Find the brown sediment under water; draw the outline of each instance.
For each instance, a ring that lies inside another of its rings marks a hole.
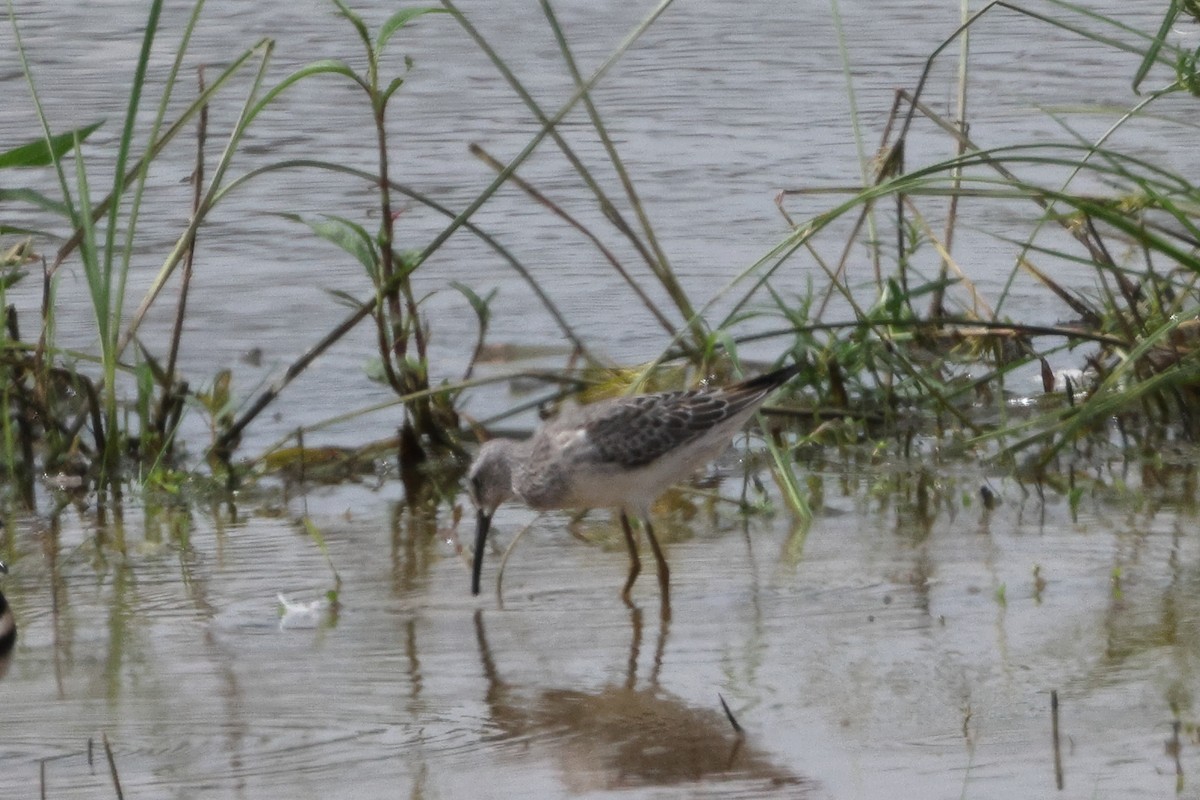
[[[115,797],[100,741],[107,735],[125,796],[264,797],[474,796],[785,797],[1163,797],[1200,779],[1193,706],[1200,635],[1200,545],[1187,475],[1093,475],[1074,506],[1056,494],[969,470],[886,463],[867,469],[816,470],[822,501],[807,531],[784,512],[742,514],[733,503],[738,481],[722,484],[723,500],[689,492],[659,507],[660,531],[673,571],[672,618],[660,619],[656,581],[642,577],[631,610],[617,598],[628,563],[619,531],[606,512],[573,520],[505,505],[496,518],[497,547],[533,522],[505,569],[503,602],[493,594],[499,552],[489,552],[483,595],[470,596],[468,563],[456,549],[448,513],[436,521],[412,516],[397,503],[399,485],[324,487],[284,504],[176,511],[128,510],[121,557],[111,530],[99,531],[80,514],[12,521],[5,589],[21,634],[1,688],[0,749],[7,787],[35,787],[44,769],[47,797]],[[319,601],[335,582],[325,557],[301,524],[306,503],[341,580],[339,606],[281,617],[279,593],[298,604]],[[1050,692],[1056,692],[1062,794],[1057,794]],[[999,500],[989,511],[978,494],[985,484]],[[744,732],[739,736],[721,708],[723,696]]]

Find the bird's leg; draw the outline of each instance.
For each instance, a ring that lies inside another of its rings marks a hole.
[[[627,580],[621,594],[623,601],[628,605],[632,607],[630,596],[631,589],[640,572],[640,559],[636,541],[626,512],[622,510],[620,514],[620,519],[624,535],[631,559],[630,570]]]
[[[657,563],[658,571],[658,576],[664,608],[669,605],[669,568],[653,529],[648,516],[642,516],[642,522]]]

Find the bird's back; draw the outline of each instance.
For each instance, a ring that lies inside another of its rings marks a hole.
[[[792,366],[731,386],[615,398],[568,411],[539,430],[529,443],[529,457],[514,476],[514,487],[525,502],[536,509],[649,505],[660,493],[721,453],[734,433],[743,426],[770,393],[792,377],[799,367]]]

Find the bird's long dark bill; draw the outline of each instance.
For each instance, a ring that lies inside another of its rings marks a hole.
[[[477,526],[472,575],[472,594],[477,596],[480,592],[480,581],[485,544],[491,521],[491,516],[481,510],[477,512]]]

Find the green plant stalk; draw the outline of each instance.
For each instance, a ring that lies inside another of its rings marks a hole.
[[[453,219],[421,252],[414,261],[414,269],[422,263],[472,217],[534,151],[541,142],[579,101],[583,94],[604,76],[621,57],[671,4],[674,0],[660,0],[645,18],[630,32],[584,84],[576,89],[555,115],[548,119],[526,145],[477,197]],[[254,418],[321,354],[373,312],[378,300],[374,299],[364,302],[339,325],[308,350],[286,370],[285,374],[256,399],[237,421],[218,440],[218,446],[227,447],[239,437],[246,424]],[[339,72],[353,79],[353,73],[345,65],[323,61],[319,69],[324,72]],[[307,76],[295,73],[284,82],[288,85]],[[442,2],[457,18],[461,13],[447,0]],[[580,350],[591,360],[585,347]],[[282,83],[276,90],[281,92],[285,87]],[[275,94],[269,92],[264,102]]]
[[[696,320],[693,305],[672,270],[668,257],[659,242],[631,178],[592,100],[590,91],[585,91],[581,100],[640,224],[652,257],[646,257],[646,262],[685,319]],[[548,0],[539,0],[576,87],[582,86],[583,79],[566,38]],[[706,332],[700,319],[692,331],[697,346],[703,347]],[[610,218],[616,218],[615,207],[602,195],[597,195]],[[542,121],[544,116],[534,103],[530,95],[522,89],[522,97]],[[590,187],[595,192],[598,185],[584,169]],[[505,69],[505,74],[511,84],[519,86],[509,70]],[[555,132],[555,139],[561,148],[567,143]],[[632,231],[628,231],[631,239],[637,240]]]
[[[197,24],[204,5],[204,0],[197,0],[193,6],[179,43],[175,50],[175,56],[164,87],[148,139],[146,153],[153,152],[164,124],[167,111],[192,35]],[[126,239],[122,255],[123,259],[117,295],[119,299],[116,311],[116,329],[120,328],[123,316],[126,281],[131,261],[136,228],[152,158],[141,158],[131,171],[136,177],[136,186],[130,209],[129,221],[126,227]],[[207,107],[206,103],[195,107],[201,116],[201,127],[205,124],[204,111]],[[174,351],[169,360],[168,377],[172,377],[174,370]],[[204,95],[204,84],[201,78],[199,94]],[[113,196],[119,197],[121,193],[114,188]],[[164,389],[164,396],[170,391],[167,385]],[[177,344],[177,340],[173,339],[173,349]],[[193,248],[189,246],[189,259]],[[194,192],[199,193],[199,183]],[[190,244],[194,246],[194,235]],[[111,215],[110,220],[117,216]]]
[[[303,523],[306,533],[310,536],[325,559],[334,581],[334,593],[340,592],[341,578],[334,564],[325,538],[322,531],[306,513],[303,518]]]
[[[168,280],[189,249],[199,227],[221,194],[219,190],[238,146],[250,123],[263,108],[262,104],[254,101],[264,80],[275,43],[265,38],[245,53],[235,66],[239,66],[255,52],[262,50],[262,57],[246,101],[213,171],[213,175],[201,201],[191,218],[187,227],[177,240],[133,315],[117,344],[117,355],[122,353],[134,337],[145,315],[153,304]],[[235,67],[231,66],[221,77],[214,87],[225,82]],[[200,95],[206,104],[214,92],[211,86],[206,95]],[[197,112],[200,107],[193,103]]]
[[[351,22],[361,39],[368,60],[365,78],[347,68],[335,70],[349,78],[364,91],[371,108],[375,130],[378,166],[375,180],[380,206],[380,230],[376,241],[364,240],[365,230],[344,220],[334,236],[329,225],[314,229],[353,255],[366,267],[376,293],[373,311],[381,368],[388,384],[397,395],[406,395],[428,387],[428,368],[424,326],[410,282],[411,269],[397,260],[394,238],[394,217],[391,198],[387,128],[387,106],[390,99],[403,83],[403,77],[394,78],[385,89],[380,83],[380,58],[387,39],[411,20],[423,14],[443,9],[421,8],[403,9],[392,16],[380,30],[378,44],[373,43],[365,22],[341,0],[332,0],[342,16]],[[417,445],[400,448],[401,468],[406,470],[425,458],[421,441],[431,441],[441,448],[454,449],[454,443],[436,419],[428,398],[406,405],[406,431],[411,431]],[[415,359],[409,352],[410,343],[415,345]],[[354,233],[347,239],[346,227]]]
[[[519,188],[579,232],[593,244],[613,269],[620,276],[664,330],[668,336],[674,337],[677,329],[648,295],[643,288],[624,267],[613,252],[585,225],[533,186],[514,173],[509,179]],[[470,147],[471,152],[498,172],[504,165],[489,154],[479,145],[473,143]],[[607,202],[606,197],[601,203]]]
[[[180,131],[184,129],[201,107],[209,103],[215,94],[239,71],[241,67],[254,53],[270,44],[270,40],[264,39],[245,51],[231,65],[221,72],[219,76],[196,100],[191,103],[167,129],[163,135],[152,142],[148,151],[126,174],[125,183],[131,182],[142,167],[142,162],[154,160]],[[50,273],[56,273],[59,267],[79,245],[83,234],[82,227],[77,224],[72,234],[58,250],[50,268]],[[93,207],[93,220],[97,220],[110,209],[114,198],[110,194]],[[68,217],[74,221],[74,212],[69,209]]]
[[[383,266],[383,276],[386,283],[396,282],[404,303],[404,310],[394,291],[388,299],[392,328],[393,354],[383,353],[386,361],[390,361],[389,355],[395,358],[400,369],[402,380],[397,383],[398,393],[402,394],[427,388],[427,351],[423,328],[409,277],[412,271],[403,268],[397,276],[395,243],[394,216],[392,209],[386,118],[387,104],[402,79],[398,78],[385,90],[381,91],[379,85],[379,66],[380,50],[368,45],[371,89],[370,96],[375,117],[379,158],[379,188],[382,226],[380,248]],[[417,358],[421,366],[419,373],[409,368],[407,361],[407,344],[410,331],[417,351]]]
[[[371,271],[377,293],[374,311],[382,369],[388,384],[398,394],[404,394],[404,382],[408,377],[405,361],[407,346],[407,332],[400,303],[400,294],[411,295],[406,289],[407,275],[397,276],[393,243],[394,227],[388,183],[388,158],[386,128],[386,109],[388,96],[379,89],[379,53],[373,43],[365,22],[341,0],[332,1],[358,33],[367,57],[366,79],[351,71],[349,76],[366,94],[371,107],[376,136],[378,168],[378,186],[381,215],[377,269]],[[420,327],[414,303],[410,307],[414,327],[419,331]],[[391,289],[383,290],[384,285],[391,285]],[[396,371],[397,362],[401,372]]]
[[[685,309],[684,318],[691,318],[691,305],[680,289],[674,292],[670,285],[675,278],[668,270],[665,274],[662,269],[665,260],[658,260],[624,220],[593,175],[556,128],[551,128],[549,134],[573,168],[596,198],[604,214],[630,242],[663,285],[679,309]],[[481,34],[463,16],[460,23],[541,124],[547,125],[548,117],[531,95]],[[569,65],[574,73],[575,65],[551,11],[548,17]],[[641,298],[646,294],[633,283],[624,269],[614,264],[618,272]],[[651,313],[662,323],[665,319],[657,307],[651,307]],[[591,106],[590,94],[582,94],[582,101]],[[669,322],[665,322],[669,334],[674,336],[674,329]],[[582,79],[575,75],[576,87],[582,86]],[[598,115],[593,115],[593,121],[599,120]],[[597,129],[604,137],[603,128]],[[646,298],[643,303],[650,304]]]
[[[75,167],[83,233],[80,243],[80,253],[89,289],[93,296],[93,309],[103,309],[99,296],[104,288],[99,276],[100,266],[96,249],[96,235],[91,210],[86,168],[82,154],[76,148]],[[99,488],[108,485],[115,493],[119,492],[119,483],[116,479],[116,464],[109,460],[119,455],[119,451],[110,449],[109,441],[113,438],[105,433],[115,430],[116,412],[115,402],[109,410],[102,407],[93,393],[89,393],[89,403],[94,428],[93,433],[100,458],[100,474],[97,481]],[[103,347],[104,337],[107,333],[108,316],[99,313],[96,320],[102,344],[100,358],[100,365],[103,372],[107,367]]]
[[[775,467],[773,471],[777,478],[785,499],[793,512],[805,526],[811,524],[813,517],[812,509],[805,492],[802,488],[795,472],[795,466],[784,451],[778,444],[767,428],[763,426],[764,436]]]
[[[1159,52],[1166,41],[1175,22],[1181,11],[1181,0],[1170,0],[1168,9],[1164,16],[1157,33],[1150,45],[1132,81],[1132,88],[1134,92],[1138,92],[1141,83],[1157,60]]]
[[[43,111],[15,21],[15,13],[9,0],[9,14],[18,43],[20,58],[64,197],[64,207],[75,228],[75,234],[60,248],[52,273],[71,251],[79,246],[95,315],[100,346],[104,393],[104,418],[110,434],[115,434],[117,424],[115,383],[119,357],[126,343],[117,340],[123,312],[124,290],[136,228],[136,218],[150,162],[183,125],[233,73],[253,50],[249,52],[222,74],[209,93],[197,101],[159,138],[173,85],[202,5],[197,3],[188,24],[160,105],[146,153],[134,166],[128,167],[134,128],[145,82],[148,61],[161,9],[161,0],[152,4],[130,93],[125,122],[120,139],[112,192],[98,206],[88,198],[79,198],[85,209],[82,214],[77,211]],[[115,266],[117,250],[116,233],[120,216],[118,205],[130,180],[138,179],[119,270]],[[109,435],[102,463],[105,481],[113,486],[120,453],[120,437]],[[107,212],[109,216],[103,247],[98,246],[94,225]],[[80,191],[87,191],[87,178],[79,173],[82,157],[77,155],[77,185]],[[48,309],[43,310],[46,325],[53,319]]]
[[[961,47],[959,53],[957,91],[957,103],[955,125],[961,135],[956,137],[957,155],[962,155],[966,150],[968,81],[969,73],[970,29],[963,33]],[[944,282],[949,273],[958,208],[959,197],[956,193],[951,196],[943,237],[944,252],[940,267],[940,278]],[[930,302],[930,314],[940,316],[944,305],[944,287],[936,292]],[[960,0],[960,15],[964,20],[970,17],[969,0]],[[961,170],[957,170],[952,173],[952,189],[957,189],[961,184]]]
[[[119,492],[120,457],[123,442],[118,434],[119,428],[116,386],[117,361],[116,334],[119,330],[124,286],[129,263],[128,252],[132,241],[127,245],[122,268],[114,286],[113,276],[117,226],[120,218],[120,199],[124,194],[126,170],[150,55],[162,6],[162,0],[152,1],[131,88],[124,125],[119,140],[111,197],[116,198],[109,214],[99,271],[94,267],[88,270],[90,280],[99,283],[92,291],[98,327],[104,380],[103,403],[106,430],[105,451],[102,455],[102,484],[107,483],[115,494]],[[79,166],[81,202],[91,202],[84,197],[87,190],[82,157],[77,154],[76,162]],[[85,220],[91,220],[90,209],[85,209]],[[86,238],[94,242],[94,231],[87,234]]]
[[[111,197],[118,198],[109,216],[103,253],[104,257],[102,278],[107,302],[104,312],[111,318],[107,328],[110,333],[120,329],[121,306],[123,302],[123,290],[136,223],[137,202],[133,207],[129,223],[122,267],[115,292],[113,285],[113,274],[117,227],[120,219],[120,198],[124,195],[126,171],[136,123],[146,79],[146,71],[162,7],[162,0],[152,0],[139,55],[131,85],[124,125],[119,140]],[[115,406],[115,344],[107,334],[102,340],[104,356],[107,405]],[[142,173],[146,171],[146,162],[143,162]]]
[[[396,265],[395,230],[391,196],[387,128],[387,105],[394,92],[402,83],[403,78],[395,78],[387,89],[381,90],[379,83],[379,69],[380,49],[372,46],[369,38],[365,41],[368,57],[368,94],[374,117],[378,151],[378,183],[381,220],[379,251],[382,260],[380,272],[383,284],[397,286],[383,298],[387,305],[377,303],[378,312],[382,317],[386,306],[387,325],[380,324],[381,333],[387,333],[382,342],[381,359],[394,391],[400,396],[428,388],[428,373],[427,352],[422,323],[410,280],[411,270]],[[425,399],[405,406],[418,435],[444,441],[446,436],[431,415],[429,400]],[[408,349],[410,334],[416,349],[417,367],[410,363]]]
[[[8,0],[7,5],[10,24],[13,31],[16,50],[22,71],[28,85],[34,107],[44,138],[47,143],[52,164],[55,170],[68,217],[77,228],[79,227],[77,216],[65,171],[57,151],[53,145],[54,138],[47,118],[34,82],[32,73],[16,19],[13,0]],[[79,138],[77,130],[73,146],[77,146]]]
[[[846,41],[838,0],[830,0],[831,17],[833,21],[840,62],[845,80],[847,101],[850,112],[851,128],[859,161],[860,174],[863,185],[867,185],[871,181],[870,166],[871,158],[865,147],[860,116],[858,109],[853,78],[853,72]],[[873,218],[868,221],[870,241],[875,241],[875,227]]]
[[[657,5],[643,19],[620,43],[587,80],[577,86],[574,92],[555,114],[543,120],[539,131],[517,155],[458,217],[463,221],[471,217],[531,154],[546,136],[556,133],[555,128],[570,111],[600,80],[624,54],[675,0],[660,0]],[[453,223],[427,246],[418,259],[418,264],[440,246],[461,224],[457,218]],[[451,0],[442,0],[443,4],[469,33],[473,29]]]

